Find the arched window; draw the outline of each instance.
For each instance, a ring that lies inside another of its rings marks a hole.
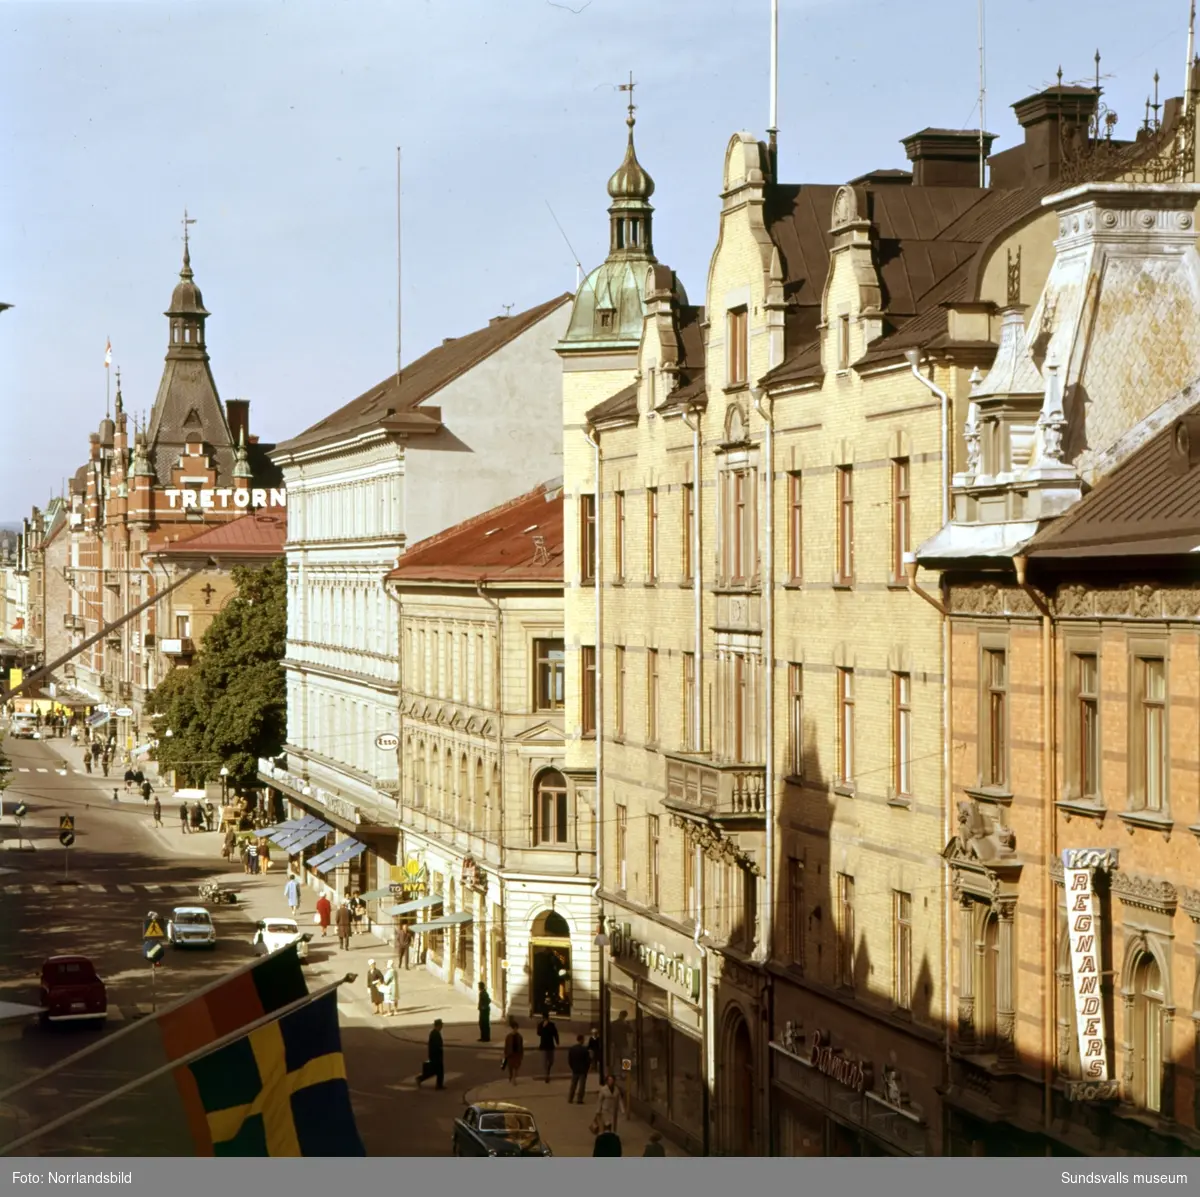
[[[545,770],[538,775],[535,781],[534,806],[534,844],[565,844],[567,840],[567,788],[564,776],[558,770]]]
[[[473,806],[470,795],[469,786],[469,764],[467,756],[464,752],[460,758],[459,765],[458,792],[458,801],[456,805],[456,813],[460,821],[466,819],[469,826],[473,824]]]
[[[498,765],[493,763],[491,783],[489,794],[491,806],[491,823],[490,830],[494,839],[499,840],[503,832],[501,824],[500,793],[500,774]]]
[[[423,741],[418,741],[411,757],[413,773],[413,789],[412,794],[414,808],[421,809],[424,805],[424,801],[426,782],[426,771],[425,748]]]
[[[452,752],[448,747],[444,753],[443,759],[442,782],[442,790],[440,804],[440,810],[443,817],[450,815],[453,811],[454,766]]]
[[[1134,968],[1132,1009],[1133,1097],[1136,1104],[1149,1111],[1160,1112],[1162,1108],[1163,1088],[1164,993],[1162,972],[1156,959],[1149,951],[1142,953]]]
[[[473,795],[473,818],[476,825],[475,829],[486,834],[488,827],[487,821],[490,814],[489,805],[485,787],[485,779],[484,764],[482,758],[477,758],[475,764]]]
[[[976,1020],[976,1032],[978,1047],[987,1050],[992,1049],[996,1044],[999,964],[999,917],[994,911],[989,911],[982,916],[975,964]]]

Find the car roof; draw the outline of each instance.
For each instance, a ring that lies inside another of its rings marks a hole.
[[[43,964],[78,963],[85,963],[91,965],[92,963],[91,959],[85,956],[78,954],[65,954],[48,957]]]
[[[188,913],[196,913],[209,914],[208,908],[201,906],[177,906],[173,908],[173,914]]]
[[[534,1116],[527,1108],[512,1102],[497,1100],[486,1100],[473,1103],[471,1107],[482,1113],[492,1112],[503,1113],[519,1113]]]
[[[286,923],[292,925],[298,925],[296,920],[288,916],[266,916],[261,921],[265,922]]]

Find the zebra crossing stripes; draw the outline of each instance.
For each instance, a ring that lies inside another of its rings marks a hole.
[[[168,891],[178,895],[194,895],[198,888],[198,882],[111,884],[90,883],[80,886],[58,888],[38,883],[21,883],[5,884],[0,881],[0,893],[12,896],[23,894],[42,895],[53,893],[76,893],[81,889],[85,889],[95,894],[119,893],[128,895],[140,892],[164,896]]]

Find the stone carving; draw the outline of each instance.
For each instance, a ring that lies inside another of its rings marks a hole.
[[[836,229],[852,222],[858,220],[857,199],[852,187],[843,186],[838,189],[834,199],[832,221],[832,227]]]
[[[795,1022],[789,1020],[785,1024],[781,1038],[781,1045],[785,1051],[795,1055],[800,1054],[801,1045],[800,1041],[801,1037],[798,1026]]]
[[[995,862],[1015,855],[1015,834],[1011,828],[985,815],[976,800],[971,799],[958,802],[957,834],[951,844],[952,855],[961,859],[978,861],[984,863]]]
[[[1018,589],[1007,590],[1005,600],[1007,609],[1010,614],[1033,614],[1038,613],[1038,609],[1032,598],[1024,590]]]
[[[761,875],[761,868],[757,861],[741,850],[735,841],[725,836],[716,828],[706,823],[700,823],[679,815],[671,815],[672,825],[684,831],[689,847],[694,848],[698,846],[707,858],[718,863],[731,863],[743,868],[756,877]]]
[[[898,1070],[890,1065],[883,1065],[881,1083],[883,1100],[888,1104],[901,1109],[905,1103],[905,1095]]]
[[[998,1011],[996,1017],[997,1053],[1001,1058],[1007,1059],[1012,1058],[1015,1053],[1015,1013],[1008,1011]]]
[[[1174,617],[1187,618],[1195,618],[1200,616],[1200,589],[1191,588],[1189,589],[1168,589],[1161,591],[1164,614]]]
[[[972,400],[968,405],[968,411],[964,429],[964,436],[967,454],[966,473],[968,477],[973,478],[978,475],[981,459],[981,434],[979,424],[979,411],[978,404]]]
[[[1168,882],[1118,871],[1111,875],[1111,890],[1125,904],[1173,914],[1178,902],[1178,892],[1174,886]]]
[[[1097,614],[1104,616],[1115,616],[1126,615],[1129,611],[1131,595],[1128,590],[1121,588],[1097,591],[1095,598]]]
[[[1141,618],[1157,618],[1160,614],[1160,607],[1157,590],[1153,585],[1139,584],[1132,587],[1132,609],[1135,616]]]
[[[1039,416],[1038,425],[1042,436],[1041,451],[1041,458],[1044,463],[1062,464],[1062,453],[1063,431],[1066,426],[1066,418],[1062,406],[1057,364],[1047,363],[1045,368],[1048,375],[1042,411]]]
[[[1089,587],[1077,584],[1067,584],[1059,587],[1055,597],[1055,609],[1057,614],[1064,616],[1087,616],[1093,614],[1093,593]]]
[[[1004,614],[1005,608],[1003,593],[998,586],[989,583],[979,587],[980,603],[979,609],[981,614],[1000,615]]]
[[[963,1042],[970,1043],[974,1041],[974,996],[959,996],[958,1005],[958,1036]]]

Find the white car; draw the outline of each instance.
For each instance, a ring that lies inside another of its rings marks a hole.
[[[261,955],[268,955],[292,943],[296,945],[298,958],[307,959],[312,932],[302,932],[296,920],[289,917],[270,917],[257,922],[252,944]]]
[[[25,712],[17,712],[12,717],[10,724],[10,733],[14,738],[33,739],[40,739],[40,734],[37,729],[35,715]]]
[[[215,948],[217,940],[216,931],[209,913],[204,907],[192,906],[175,907],[167,926],[168,941],[175,947],[202,947]]]

